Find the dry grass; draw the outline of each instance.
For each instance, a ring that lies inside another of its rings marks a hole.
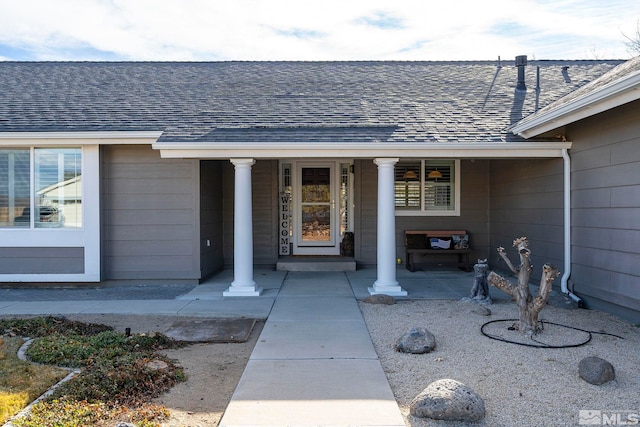
[[[0,337],[0,424],[24,408],[27,404],[35,399],[68,374],[63,370],[55,367],[36,365],[20,360],[17,356],[17,351],[23,343],[23,339],[16,337]]]

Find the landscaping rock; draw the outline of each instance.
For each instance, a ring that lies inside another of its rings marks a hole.
[[[607,361],[598,357],[592,356],[582,359],[579,363],[579,376],[588,383],[596,385],[601,385],[615,379],[615,371],[613,365]]]
[[[490,316],[492,313],[490,309],[484,306],[481,305],[471,311],[475,314],[483,316]]]
[[[474,422],[483,419],[485,415],[485,407],[484,400],[473,390],[464,384],[452,379],[442,379],[429,384],[412,402],[410,406],[410,414],[416,417],[423,418],[429,418],[439,420]]]
[[[378,304],[391,305],[395,304],[395,298],[391,296],[383,294],[378,294],[376,295],[370,295],[363,299],[363,302],[371,304]]]
[[[145,364],[146,368],[152,371],[166,371],[170,368],[169,367],[167,363],[163,361],[158,359],[153,359],[155,360],[151,360]]]
[[[395,344],[395,350],[406,353],[419,354],[427,353],[431,351],[435,348],[436,344],[435,338],[433,334],[424,328],[418,327],[414,327],[400,337]]]

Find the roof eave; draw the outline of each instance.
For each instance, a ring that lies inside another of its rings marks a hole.
[[[0,132],[0,146],[4,146],[57,145],[66,144],[79,145],[86,145],[133,144],[152,144],[158,140],[163,132],[161,131],[67,131],[65,132]]]
[[[562,157],[563,150],[571,148],[571,142],[551,141],[552,142],[526,141],[527,142],[471,143],[346,143],[342,142],[330,143],[288,142],[284,143],[262,142],[236,142],[232,143],[208,142],[191,143],[187,142],[156,142],[152,148],[159,150],[163,158],[203,158],[218,159],[241,158],[271,159],[284,158],[371,158],[386,157],[419,158],[528,158],[536,157],[545,158]]]
[[[529,117],[510,127],[509,131],[524,138],[531,138],[580,120],[606,111],[630,102],[640,99],[640,72],[635,72],[623,78],[595,90],[550,110]]]

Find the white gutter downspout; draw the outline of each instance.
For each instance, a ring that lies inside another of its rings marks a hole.
[[[567,149],[562,149],[562,154],[564,162],[564,247],[564,272],[561,281],[561,291],[570,298],[580,307],[583,305],[581,299],[568,289],[568,281],[571,274],[571,190],[571,166],[570,157]]]

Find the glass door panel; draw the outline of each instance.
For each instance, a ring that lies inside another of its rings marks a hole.
[[[327,242],[331,241],[331,206],[306,206],[302,205],[302,221],[301,240],[304,242]]]
[[[309,243],[332,242],[332,216],[331,179],[332,171],[330,167],[301,167],[301,208],[301,241],[305,243]]]

